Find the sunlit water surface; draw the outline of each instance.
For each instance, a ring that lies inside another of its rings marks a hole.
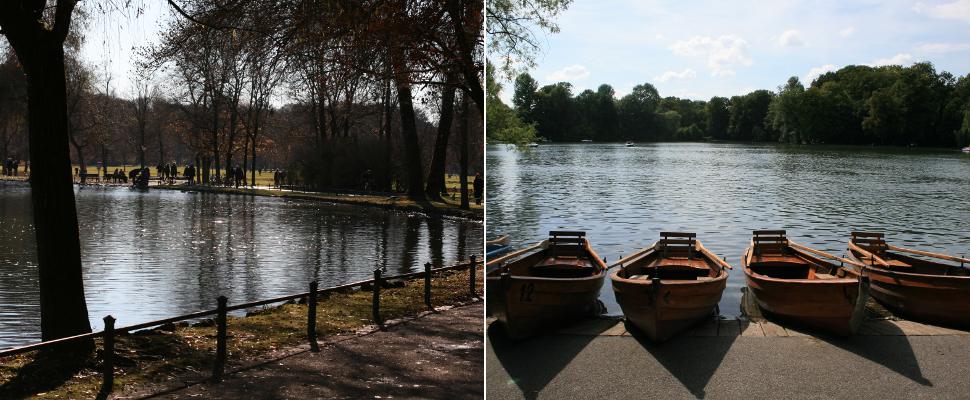
[[[121,326],[214,308],[216,296],[225,295],[235,304],[305,291],[309,282],[317,278],[324,287],[370,278],[375,267],[385,267],[390,275],[422,270],[423,263],[448,264],[473,254],[481,254],[482,224],[372,208],[253,196],[207,194],[163,190],[139,191],[87,187],[76,189],[87,305],[93,329],[101,329],[103,316],[112,314]],[[39,302],[35,249],[29,190],[25,185],[0,185],[0,348],[39,341]]]
[[[550,229],[584,229],[596,251],[610,262],[656,241],[659,231],[695,231],[705,246],[734,265],[719,306],[722,316],[738,316],[741,292],[745,282],[739,261],[754,229],[787,229],[791,239],[842,256],[850,230],[882,230],[894,244],[957,255],[970,254],[970,156],[957,152],[850,147],[685,143],[647,144],[627,148],[622,144],[581,144],[544,144],[529,151],[518,151],[502,146],[487,147],[487,237],[509,233],[515,246],[531,244],[546,237]],[[620,314],[608,280],[600,296],[610,314]]]

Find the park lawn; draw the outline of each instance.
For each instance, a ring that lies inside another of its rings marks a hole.
[[[207,379],[211,375],[215,351],[215,327],[210,319],[191,326],[181,325],[116,337],[116,361],[115,394],[159,390],[182,383]],[[293,352],[295,347],[306,344],[306,328],[307,308],[305,304],[288,303],[280,306],[259,309],[244,317],[229,317],[227,321],[229,338],[227,371],[272,356]],[[373,292],[357,290],[324,295],[318,300],[317,315],[318,338],[325,342],[327,336],[373,328],[371,309]],[[65,382],[49,388],[52,383],[44,373],[58,370],[60,366],[46,365],[29,375],[22,391],[0,390],[0,397],[58,399],[93,398],[99,390],[102,379],[96,357],[92,354],[88,359],[80,360],[82,367]],[[403,287],[381,289],[381,314],[386,321],[415,315],[426,310],[423,300],[423,278],[407,281]],[[432,281],[432,303],[436,306],[461,304],[470,301],[467,270],[436,273]],[[0,359],[0,387],[10,381],[33,356],[29,354]],[[482,293],[482,270],[478,267],[476,293]],[[101,348],[99,338],[96,345]]]
[[[273,170],[265,170],[260,174],[257,170],[256,183],[257,186],[272,186],[274,182],[274,174]],[[450,191],[458,191],[460,187],[460,176],[456,174],[446,174],[446,188]],[[127,172],[140,167],[137,165],[117,165],[108,167],[108,171],[112,172],[116,169],[121,169]],[[474,175],[468,177],[467,186],[469,191],[469,195],[473,196],[473,189]],[[87,173],[91,175],[98,174],[97,166],[86,166]],[[157,171],[154,166],[149,166],[152,176],[157,176]],[[183,173],[185,166],[178,166],[179,177]],[[248,183],[252,177],[248,171],[245,178]],[[74,168],[79,168],[80,166],[76,164],[72,166],[72,173]],[[209,172],[214,176],[215,170],[213,169]],[[23,174],[23,164],[20,169]]]

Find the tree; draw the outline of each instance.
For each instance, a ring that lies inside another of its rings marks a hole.
[[[31,193],[37,249],[40,294],[42,339],[48,340],[91,332],[84,294],[77,217],[71,175],[71,165],[68,142],[68,127],[64,43],[69,33],[76,0],[56,0],[53,12],[46,12],[47,1],[0,3],[0,27],[23,67],[27,79],[28,111],[28,123],[31,169]],[[90,351],[93,347],[93,340],[72,342],[68,347],[80,351]]]
[[[528,68],[534,67],[534,54],[540,50],[539,41],[533,28],[552,33],[558,33],[559,29],[554,20],[556,16],[567,9],[572,0],[491,0],[486,3],[486,11],[487,29],[490,53],[496,56],[500,61],[499,69],[507,79],[514,76],[518,65]]]
[[[486,117],[486,133],[488,141],[494,143],[507,143],[521,146],[536,141],[536,130],[534,125],[524,123],[516,111],[508,107],[499,96],[503,87],[495,80],[495,70],[492,64],[487,64],[486,79],[486,96],[489,107]]]
[[[660,97],[656,88],[647,82],[634,87],[631,93],[621,98],[618,105],[619,128],[622,136],[629,140],[658,140],[656,129],[657,123],[656,112]]]
[[[514,90],[512,99],[512,103],[519,116],[524,122],[532,122],[532,114],[536,101],[536,92],[538,89],[538,82],[527,73],[522,73],[516,77],[514,85]]]
[[[708,135],[713,138],[719,140],[723,140],[727,138],[727,133],[730,117],[730,111],[728,108],[728,99],[724,97],[718,97],[716,96],[711,98],[707,105],[707,117]]]

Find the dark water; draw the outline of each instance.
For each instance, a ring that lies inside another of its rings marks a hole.
[[[145,193],[123,189],[84,188],[76,190],[80,228],[86,297],[93,328],[100,329],[102,316],[112,314],[121,326],[214,308],[216,296],[224,293],[235,304],[305,291],[310,280],[319,279],[321,288],[371,277],[374,267],[386,267],[388,275],[422,270],[425,261],[440,265],[482,253],[482,225],[474,222],[387,211],[381,209],[262,197],[154,191]],[[0,185],[0,348],[39,341],[39,308],[35,249],[28,187]]]
[[[584,229],[593,247],[610,262],[654,242],[660,231],[694,231],[705,246],[734,265],[719,308],[723,315],[737,316],[745,276],[739,268],[741,255],[754,229],[787,229],[792,240],[840,255],[844,253],[850,230],[883,230],[894,244],[957,255],[970,254],[970,155],[953,152],[857,147],[822,147],[733,144],[669,143],[628,148],[621,144],[589,144],[545,145],[523,152],[496,145],[487,147],[487,237],[508,232],[517,247],[539,241],[554,229]],[[619,314],[608,280],[600,296],[611,314]]]

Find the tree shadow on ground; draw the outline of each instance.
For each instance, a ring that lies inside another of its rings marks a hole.
[[[571,329],[581,324],[585,328],[581,334],[555,334],[538,336],[522,340],[509,339],[500,323],[492,323],[487,330],[487,337],[493,351],[512,381],[507,383],[516,385],[525,399],[536,399],[539,393],[599,334],[615,325],[615,320],[598,318],[577,322]],[[502,384],[501,382],[491,383],[490,384]]]
[[[638,343],[648,352],[696,398],[705,398],[705,389],[710,380],[721,364],[725,356],[737,338],[737,335],[706,337],[692,337],[689,330],[663,343],[656,343],[652,341],[641,331],[628,321],[626,325],[627,330]],[[717,322],[713,316],[698,323],[695,328],[712,320]]]
[[[88,353],[80,353],[74,352],[59,354],[53,354],[55,350],[38,352],[32,360],[18,369],[14,377],[0,386],[0,398],[6,399],[11,398],[25,398],[56,389],[71,379],[78,373],[85,369],[95,367],[94,362]]]

